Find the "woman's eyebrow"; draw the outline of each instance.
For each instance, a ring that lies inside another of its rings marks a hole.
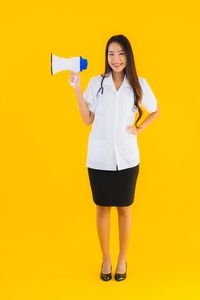
[[[117,52],[124,52],[124,50],[120,50]],[[114,51],[108,50],[110,51],[107,52],[116,52]]]

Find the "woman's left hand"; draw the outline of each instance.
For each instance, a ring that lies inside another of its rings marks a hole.
[[[140,129],[132,126],[127,126],[126,129],[129,133],[137,135],[140,133]]]

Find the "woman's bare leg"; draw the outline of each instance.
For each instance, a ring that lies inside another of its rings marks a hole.
[[[105,273],[110,273],[111,259],[110,260],[109,247],[110,225],[110,215],[111,207],[107,206],[101,206],[97,205],[97,228],[100,244],[102,252],[102,259],[103,263],[102,272]]]
[[[121,207],[117,207],[118,215],[119,234],[119,238],[120,252],[118,258],[118,262],[116,270],[117,273],[124,273],[126,270],[126,257],[130,235],[131,229],[131,205],[127,206]]]

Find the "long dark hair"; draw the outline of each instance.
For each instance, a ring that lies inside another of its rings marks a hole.
[[[125,69],[125,73],[129,82],[133,89],[134,93],[134,99],[135,105],[138,109],[139,115],[134,125],[138,128],[137,124],[138,122],[142,116],[142,110],[140,106],[140,102],[142,97],[142,91],[138,78],[135,65],[133,52],[132,49],[131,45],[128,39],[123,35],[113,35],[107,42],[105,52],[105,73],[100,75],[103,76],[103,79],[109,75],[112,71],[112,69],[109,65],[108,60],[108,50],[109,46],[112,42],[116,42],[120,44],[120,45],[124,51],[126,56],[126,61],[127,61]]]

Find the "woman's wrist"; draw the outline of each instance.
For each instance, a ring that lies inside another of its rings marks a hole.
[[[81,89],[80,85],[77,86],[73,88],[75,92],[75,93],[79,93],[82,92]]]
[[[140,133],[143,129],[141,125],[137,128],[138,133]]]

